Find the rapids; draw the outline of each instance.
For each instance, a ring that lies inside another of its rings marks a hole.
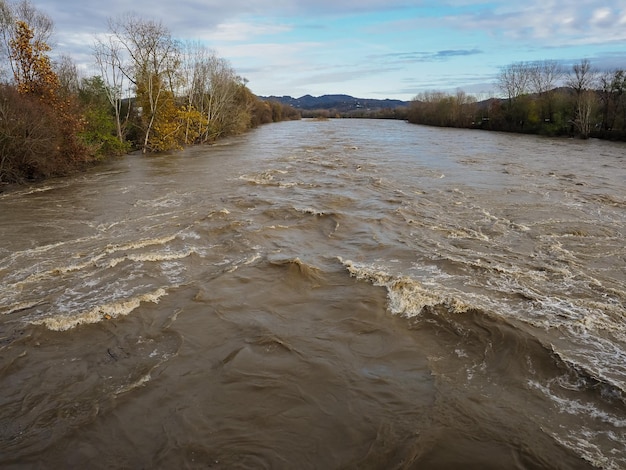
[[[626,469],[626,147],[621,144],[423,127],[397,121],[331,120],[278,123],[211,146],[160,156],[131,155],[77,176],[5,191],[0,194],[0,462],[2,468],[53,468],[490,469]]]

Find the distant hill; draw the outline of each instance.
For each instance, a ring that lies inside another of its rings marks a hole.
[[[294,98],[290,96],[279,96],[258,97],[264,100],[270,100],[275,101],[292,106],[297,109],[309,111],[316,110],[332,110],[341,113],[348,113],[354,111],[371,111],[383,109],[393,109],[406,106],[410,103],[402,100],[382,99],[384,100],[356,98],[348,95],[324,95],[317,97],[309,95],[305,95],[299,98]]]

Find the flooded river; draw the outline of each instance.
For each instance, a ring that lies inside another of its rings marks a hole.
[[[5,468],[442,469],[626,469],[626,145],[620,144],[422,127],[397,121],[333,120],[276,123],[219,144],[162,156],[130,156],[82,174],[0,193],[0,467]]]

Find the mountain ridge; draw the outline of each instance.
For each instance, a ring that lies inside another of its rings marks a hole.
[[[309,94],[296,98],[287,95],[281,96],[275,96],[259,97],[260,99],[272,101],[276,101],[280,103],[289,105],[295,108],[307,111],[318,110],[334,110],[340,112],[345,112],[361,110],[395,109],[395,108],[407,106],[410,101],[387,99],[357,98],[349,95],[341,94],[328,94],[316,97]]]

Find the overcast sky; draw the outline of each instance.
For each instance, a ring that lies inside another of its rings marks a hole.
[[[490,93],[500,68],[517,61],[559,60],[567,67],[587,57],[597,68],[626,68],[626,0],[491,0],[403,1],[395,0],[108,0],[31,0],[36,7],[50,15],[55,23],[54,53],[69,55],[86,68],[92,67],[91,49],[95,35],[107,31],[107,19],[132,11],[143,18],[161,21],[176,38],[202,41],[231,63],[237,72],[249,80],[248,86],[256,95],[316,95],[342,93],[364,98],[410,99],[420,92],[428,90],[454,91],[457,87],[469,93]]]

